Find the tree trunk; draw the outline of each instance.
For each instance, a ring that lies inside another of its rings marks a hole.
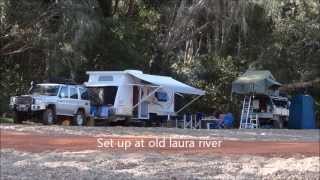
[[[103,16],[106,17],[112,17],[112,9],[113,11],[112,6],[112,0],[98,0],[98,4],[99,3],[101,10],[102,8]]]
[[[119,0],[116,0],[115,3],[113,11],[113,15],[117,13],[118,10]]]
[[[127,14],[127,16],[132,16],[134,13],[135,0],[129,0],[129,4]]]

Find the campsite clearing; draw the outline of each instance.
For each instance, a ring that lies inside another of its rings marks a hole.
[[[202,177],[229,179],[239,178],[248,179],[264,178],[271,179],[316,179],[320,168],[319,147],[319,130],[278,130],[252,129],[240,130],[236,129],[222,130],[198,130],[167,128],[110,127],[43,126],[39,125],[23,125],[1,124],[1,175],[7,179],[23,178],[28,179],[50,179],[54,178],[65,179],[72,179],[79,177],[86,179],[171,179],[198,179]],[[98,138],[108,142],[106,147],[98,147]],[[178,147],[179,143],[189,145],[194,143],[194,147]],[[214,147],[199,147],[198,144],[217,145]],[[116,146],[116,142],[123,142],[127,147]],[[145,147],[135,146],[137,142],[143,143]],[[220,140],[222,147],[217,147]],[[177,146],[173,147],[173,140]]]

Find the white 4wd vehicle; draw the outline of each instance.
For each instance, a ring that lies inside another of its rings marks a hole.
[[[271,123],[271,125],[275,128],[282,128],[287,124],[289,117],[289,102],[288,98],[279,96],[268,96],[262,95],[264,96],[256,96],[254,100],[253,101],[253,109],[254,113],[258,115],[259,119],[259,122],[263,124],[267,124]]]
[[[86,117],[88,117],[90,112],[90,101],[88,100],[88,96],[86,88],[80,85],[61,84],[46,83],[42,84],[33,85],[29,91],[29,95],[24,95],[12,97],[10,99],[10,107],[14,112],[14,123],[22,123],[22,121],[32,118],[34,118],[45,124],[49,125],[55,123],[58,116],[70,116],[74,117],[73,124],[76,125],[84,125],[86,122]]]

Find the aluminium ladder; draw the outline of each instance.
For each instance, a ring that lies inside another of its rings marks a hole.
[[[250,118],[250,128],[259,128],[259,123],[258,114],[255,113],[251,113]]]
[[[252,116],[253,112],[252,101],[253,97],[251,96],[245,96],[244,99],[242,109],[241,117],[240,121],[240,125],[239,127],[240,129],[245,128],[253,128],[252,125],[251,119],[250,116]]]

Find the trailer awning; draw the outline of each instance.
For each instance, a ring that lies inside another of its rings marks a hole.
[[[140,72],[134,71],[129,71],[131,70],[127,71],[126,72],[134,77],[152,84],[164,87],[167,87],[174,90],[177,93],[190,94],[199,95],[201,96],[205,94],[205,91],[195,88],[183,83],[176,80],[170,77],[166,76],[162,76],[145,74]]]

